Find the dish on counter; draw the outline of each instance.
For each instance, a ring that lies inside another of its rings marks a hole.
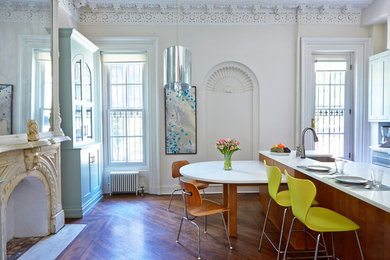
[[[271,154],[276,155],[289,155],[291,152],[291,150],[283,144],[281,143],[278,145],[274,145],[270,150]]]
[[[368,182],[368,180],[361,177],[355,176],[336,176],[335,179],[336,180],[340,182],[351,184],[364,184]]]
[[[304,169],[311,171],[329,172],[332,168],[327,166],[319,165],[309,165],[304,167],[306,168]]]

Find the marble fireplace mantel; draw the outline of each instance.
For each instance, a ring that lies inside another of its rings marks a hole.
[[[62,208],[61,191],[61,163],[60,148],[61,142],[69,140],[69,137],[63,136],[42,136],[41,140],[32,142],[27,142],[27,137],[25,133],[20,135],[4,136],[0,137],[0,228],[1,234],[0,239],[0,259],[6,259],[6,209],[9,198],[16,187],[23,180],[28,177],[35,177],[43,184],[48,204],[49,216],[48,227],[44,227],[48,232],[48,234],[58,232],[64,225],[64,212]]]

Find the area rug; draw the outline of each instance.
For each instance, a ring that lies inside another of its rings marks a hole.
[[[30,260],[34,259],[47,260],[53,260],[57,258],[61,253],[79,234],[85,227],[85,224],[67,224],[57,233],[50,236],[44,238],[32,247],[18,259],[20,260]]]

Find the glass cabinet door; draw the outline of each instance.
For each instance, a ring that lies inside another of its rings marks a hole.
[[[85,63],[84,66],[84,77],[83,96],[83,100],[86,101],[92,102],[92,78],[91,71],[87,63]]]
[[[76,142],[79,142],[83,140],[83,130],[82,132],[83,126],[83,119],[82,121],[83,115],[82,110],[82,106],[75,105],[75,120],[74,124],[76,137]]]
[[[77,144],[90,143],[93,139],[93,113],[94,109],[93,98],[93,91],[92,72],[90,68],[87,63],[86,63],[81,59],[74,63],[74,101],[73,99],[74,106],[74,115],[75,141]]]
[[[81,64],[81,60],[80,60],[76,62],[74,66],[74,96],[75,100],[81,100],[82,98],[82,77]]]

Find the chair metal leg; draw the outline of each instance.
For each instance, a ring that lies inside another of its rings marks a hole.
[[[357,230],[354,231],[356,236],[357,241],[361,256],[361,259],[364,260],[364,258],[360,242],[358,235]]]
[[[198,225],[196,225],[197,229],[198,243],[198,259],[201,259],[200,254],[200,230]],[[195,222],[190,221],[193,223]]]
[[[306,231],[306,227],[307,226],[303,225],[303,232],[305,235],[305,250],[309,249],[308,248],[307,243]]]
[[[187,220],[193,225],[197,228],[198,244],[198,259],[201,259],[200,254],[200,229],[198,225],[193,221],[189,219],[185,219]]]
[[[222,218],[226,234],[229,246],[229,249],[233,249],[231,243],[229,235],[226,224],[223,213],[220,213]]]
[[[324,236],[324,233],[322,233],[322,237],[324,249],[325,249],[326,255],[328,255],[327,247],[326,244]]]
[[[172,191],[171,194],[169,204],[167,210],[169,210],[171,205],[171,203],[173,196],[174,193],[181,190],[182,189],[176,189]]]
[[[332,257],[334,260],[335,256],[335,250],[334,241],[333,232],[331,232],[331,236],[332,248]]]
[[[202,189],[204,197],[203,195],[203,197],[206,198],[205,189]]]
[[[286,258],[288,247],[292,231],[293,225],[296,219],[296,217],[294,217],[291,222],[291,226],[290,227],[288,236],[285,249],[284,251],[284,255],[283,260],[287,259]]]
[[[267,222],[269,211],[272,199],[272,197],[269,201],[266,214],[265,221],[263,226],[262,233],[260,239],[258,250],[260,253],[262,242],[264,235]]]
[[[281,249],[280,251],[282,242],[284,228],[285,220],[286,213],[288,209],[289,208],[285,208],[284,210],[282,223],[280,235],[278,248],[277,253],[277,260],[279,260]]]
[[[207,215],[205,215],[204,218],[204,233],[207,233]]]
[[[179,240],[180,233],[181,231],[182,225],[184,218],[183,216],[181,219],[181,221],[178,233],[176,241],[177,243]]]
[[[316,244],[315,252],[314,259],[316,260],[318,256],[318,252],[319,244],[321,236],[321,232],[319,235],[318,233]]]

